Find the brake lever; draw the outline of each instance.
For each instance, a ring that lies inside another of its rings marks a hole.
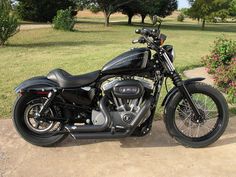
[[[140,37],[139,39],[136,39],[131,42],[134,44],[139,43],[144,44],[146,41],[144,37]]]

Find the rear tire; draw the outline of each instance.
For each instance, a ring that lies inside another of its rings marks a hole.
[[[197,83],[191,84],[186,86],[190,94],[201,94],[205,96],[205,95],[212,99],[215,104],[218,111],[217,117],[216,115],[217,120],[215,124],[211,130],[205,135],[201,137],[189,136],[185,134],[181,131],[180,130],[176,123],[176,113],[177,107],[182,102],[183,98],[180,92],[178,92],[175,94],[167,105],[165,109],[165,124],[168,131],[170,135],[174,138],[180,143],[185,146],[194,148],[198,148],[207,146],[217,141],[224,132],[227,126],[229,118],[228,113],[228,106],[226,101],[222,94],[216,89],[208,85],[201,83],[195,82]],[[193,122],[192,119],[188,118],[188,120],[192,126],[192,124],[201,125],[197,122]],[[190,129],[190,131],[190,136],[192,133]],[[211,121],[213,119],[207,119]],[[184,122],[185,124],[185,119]],[[204,126],[204,121],[203,124]]]
[[[13,122],[15,127],[17,131],[21,136],[24,139],[28,142],[35,145],[40,146],[46,147],[54,145],[64,140],[67,136],[68,135],[57,135],[53,136],[49,134],[45,133],[37,133],[33,131],[26,125],[25,118],[25,111],[27,107],[29,102],[35,99],[39,98],[41,97],[37,95],[27,94],[23,94],[16,99],[15,104],[13,110]]]

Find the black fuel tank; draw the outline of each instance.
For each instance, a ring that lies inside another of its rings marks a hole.
[[[134,71],[136,72],[145,68],[149,59],[150,59],[151,55],[151,51],[147,48],[135,48],[120,55],[115,58],[106,64],[102,69],[102,73],[107,74],[117,74],[126,72],[130,72]]]

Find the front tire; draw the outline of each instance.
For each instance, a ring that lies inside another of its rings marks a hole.
[[[24,139],[28,142],[35,145],[40,146],[45,146],[43,147],[51,146],[62,141],[63,140],[68,136],[66,135],[52,135],[46,132],[41,131],[43,130],[37,132],[35,128],[34,127],[30,128],[29,123],[28,124],[25,117],[25,113],[28,108],[30,103],[35,100],[39,100],[43,97],[39,95],[27,94],[23,94],[16,99],[15,104],[13,110],[13,122],[15,127],[17,131],[21,136]],[[51,110],[53,109],[52,107]]]
[[[199,120],[194,117],[194,114],[191,108],[183,97],[180,92],[177,92],[172,98],[165,108],[165,124],[168,131],[170,135],[183,145],[189,147],[198,148],[207,146],[213,143],[220,138],[220,137],[224,132],[227,126],[229,118],[228,113],[228,106],[226,100],[220,92],[214,88],[208,85],[201,83],[197,82],[186,86],[193,100],[198,108],[202,114],[204,118],[203,120]],[[214,107],[214,112],[207,107]],[[187,127],[186,130],[181,127]],[[209,103],[207,102],[212,101]]]

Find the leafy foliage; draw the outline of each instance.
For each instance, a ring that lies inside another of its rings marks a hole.
[[[18,28],[19,26],[17,18],[11,11],[11,6],[9,1],[7,0],[1,0],[0,3],[0,46],[3,46],[8,39],[9,38],[18,32]]]
[[[185,17],[183,13],[180,13],[177,17],[177,21],[182,22],[184,21]]]
[[[156,15],[160,17],[165,17],[169,15],[175,10],[177,9],[177,0],[154,0],[156,1],[150,0],[138,0],[136,1],[132,1],[120,7],[121,11],[129,17],[129,25],[131,22],[132,15],[139,14],[144,18],[148,15],[150,15],[151,19],[154,15]],[[143,21],[145,19],[142,19],[142,23]]]
[[[57,15],[53,18],[53,27],[56,29],[67,31],[72,31],[75,24],[75,20],[73,16],[70,14],[72,14],[71,9],[72,8],[68,8],[70,9],[62,10],[57,11]]]
[[[226,18],[224,17],[228,14],[225,13],[228,13],[228,9],[230,8],[231,0],[193,0],[189,0],[189,1],[192,5],[188,12],[188,14],[191,18],[198,19],[202,19],[202,29],[204,29],[206,20],[210,18],[217,17]]]
[[[151,17],[152,16],[156,15],[163,18],[169,15],[171,15],[172,12],[177,9],[178,5],[177,0],[156,0],[152,1],[149,1],[148,6],[148,13]]]
[[[189,8],[181,8],[180,11],[186,18],[189,14],[188,15]]]
[[[229,11],[229,15],[233,17],[236,17],[236,0],[232,0],[230,6]]]
[[[229,100],[232,102],[236,103],[236,41],[235,41],[228,39],[227,40],[224,36],[219,38],[214,42],[214,46],[212,50],[211,55],[208,55],[203,58],[203,61],[208,70],[208,74],[209,73],[213,74],[215,82],[218,86],[224,89],[229,96]]]
[[[104,12],[105,20],[105,26],[109,26],[109,19],[111,14],[116,12],[119,11],[125,14],[130,18],[128,22],[130,25],[133,15],[140,14],[142,18],[142,23],[143,23],[146,16],[148,15],[152,16],[156,15],[162,17],[164,17],[171,14],[173,11],[177,9],[177,0],[108,0],[110,1],[104,0],[77,0],[78,4],[83,4],[84,7],[89,9],[96,13],[97,12],[102,11]]]
[[[27,20],[41,22],[51,22],[53,18],[56,14],[58,10],[64,10],[69,8],[70,6],[73,10],[73,15],[77,14],[76,13],[75,8],[76,10],[76,4],[75,0],[18,0],[19,2],[19,6],[18,4],[17,10],[20,16],[23,20]]]
[[[131,2],[120,7],[119,6],[119,11],[128,16],[128,24],[131,24],[132,20],[132,17],[137,14],[141,11],[143,10],[141,5],[141,1],[139,0],[137,1],[131,1]]]
[[[97,13],[95,12],[103,11],[105,18],[105,26],[108,26],[109,24],[109,19],[111,14],[117,12],[120,7],[131,2],[135,0],[108,0],[110,1],[104,0],[77,0],[77,3],[82,4],[83,4],[83,7],[92,10],[90,11]]]

